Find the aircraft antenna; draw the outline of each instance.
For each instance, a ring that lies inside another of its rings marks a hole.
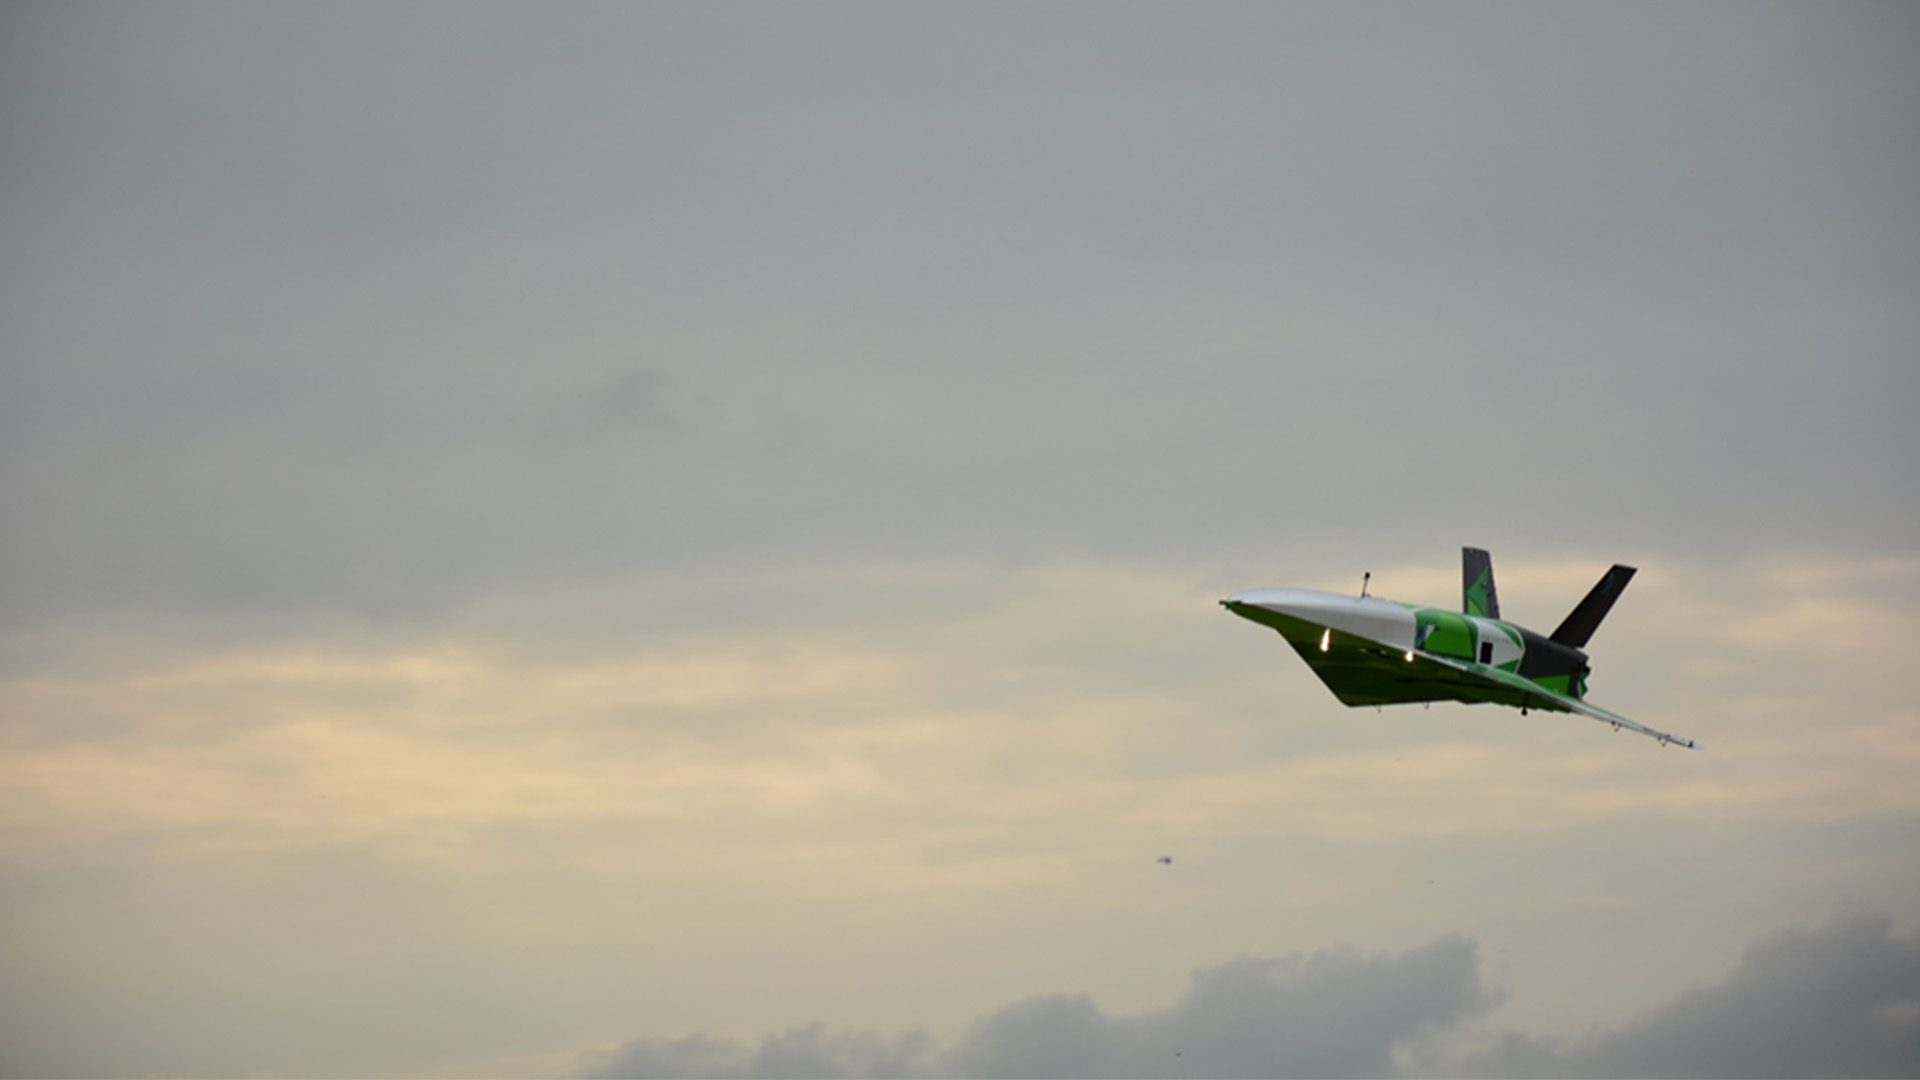
[[[1369,571],[1363,573],[1363,586],[1360,594],[1361,598],[1367,598],[1371,574]]]

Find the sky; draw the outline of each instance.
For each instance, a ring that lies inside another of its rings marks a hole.
[[[0,970],[0,1075],[401,1076],[1914,1075],[1920,1059],[1920,708],[1902,681],[1920,629],[1920,11],[1903,4],[17,4],[0,9]],[[1217,608],[1231,592],[1287,584],[1456,606],[1461,545],[1492,549],[1506,617],[1548,631],[1614,561],[1641,571],[1592,643],[1594,702],[1702,745],[1691,754],[1570,717],[1461,705],[1343,709],[1278,638]]]

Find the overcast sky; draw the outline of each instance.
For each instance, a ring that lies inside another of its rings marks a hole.
[[[0,970],[0,1072],[11,1074],[1382,1074],[1911,1074],[1920,1069],[1920,714],[1904,681],[1920,631],[1920,12],[1910,5],[658,5],[16,4],[0,9]],[[1454,606],[1462,544],[1492,548],[1506,616],[1550,630],[1611,561],[1642,570],[1594,642],[1594,701],[1705,747],[1685,754],[1578,719],[1462,706],[1347,711],[1276,638],[1214,606],[1238,589],[1302,584]]]

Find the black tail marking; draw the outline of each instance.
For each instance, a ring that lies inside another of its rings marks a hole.
[[[1597,628],[1636,572],[1635,567],[1616,564],[1606,572],[1585,597],[1550,636],[1552,641],[1578,649],[1584,648]]]

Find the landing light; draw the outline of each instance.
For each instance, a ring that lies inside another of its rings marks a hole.
[[[1414,654],[1412,650],[1408,650],[1405,654],[1405,660],[1410,663],[1414,661]]]
[[[1319,644],[1320,650],[1324,652],[1329,651],[1330,645],[1330,628],[1323,629],[1323,634]]]

